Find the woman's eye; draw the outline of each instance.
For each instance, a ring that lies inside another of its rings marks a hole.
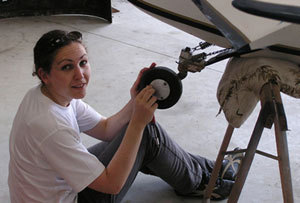
[[[62,67],[62,70],[68,70],[72,69],[72,66],[70,65],[66,65]]]
[[[87,64],[87,60],[84,60],[80,62],[80,65],[81,67],[86,65]]]

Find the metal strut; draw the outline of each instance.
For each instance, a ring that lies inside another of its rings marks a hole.
[[[206,52],[202,52],[195,54],[195,52],[199,50],[203,50],[209,47],[214,46],[213,44],[206,42],[200,42],[197,46],[193,48],[187,47],[181,50],[180,57],[179,55],[178,69],[179,71],[178,76],[181,80],[185,78],[186,77],[188,72],[192,72],[193,73],[197,72],[201,72],[205,67],[212,64],[228,58],[233,56],[236,53],[233,49],[229,48],[222,49],[220,50],[207,53]],[[215,56],[213,57],[206,61],[207,57],[209,57],[210,56]]]

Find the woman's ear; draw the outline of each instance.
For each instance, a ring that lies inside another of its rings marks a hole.
[[[42,68],[39,68],[37,73],[40,79],[41,79],[44,84],[47,84],[48,80],[48,75],[45,71],[44,72]]]

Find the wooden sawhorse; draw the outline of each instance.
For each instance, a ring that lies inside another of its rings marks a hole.
[[[238,201],[241,191],[243,187],[251,165],[255,154],[256,153],[260,154],[269,158],[273,158],[279,162],[280,176],[284,203],[293,203],[293,193],[291,176],[286,133],[287,129],[287,123],[280,93],[280,90],[276,82],[270,81],[262,87],[260,95],[261,109],[257,121],[246,149],[239,150],[238,152],[246,152],[237,175],[237,177],[228,200],[229,203],[234,203]],[[234,130],[234,128],[229,124],[219,151],[210,181],[205,192],[203,202],[210,202],[210,197],[214,187],[221,168],[222,161],[225,155],[233,153],[233,151],[227,151],[228,146]],[[264,128],[271,128],[274,122],[277,150],[277,156],[276,156],[257,150],[257,147]]]

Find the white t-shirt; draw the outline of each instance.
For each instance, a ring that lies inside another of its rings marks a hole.
[[[25,96],[21,104],[15,117],[10,136],[10,152],[9,173],[8,182],[10,193],[11,203],[18,203],[23,202],[30,203],[38,202],[47,203],[71,203],[75,202],[78,193],[86,187],[102,173],[105,167],[95,156],[89,153],[84,145],[83,145],[79,134],[92,128],[100,121],[102,117],[88,105],[82,101],[73,99],[68,107],[64,107],[57,104],[42,94],[39,86],[31,89]]]

